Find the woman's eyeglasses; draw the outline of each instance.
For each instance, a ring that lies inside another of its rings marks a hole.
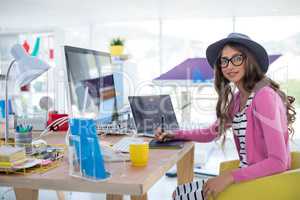
[[[230,61],[234,66],[238,66],[242,65],[243,62],[245,58],[246,57],[242,54],[239,55],[236,55],[232,57],[229,59],[225,57],[221,57],[219,61],[219,63],[221,67],[221,68],[225,68],[228,67]]]

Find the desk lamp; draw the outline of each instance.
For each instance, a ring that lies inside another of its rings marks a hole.
[[[8,142],[9,132],[8,107],[8,85],[9,75],[11,70],[15,63],[16,64],[17,64],[15,69],[14,74],[16,78],[16,85],[20,86],[21,87],[30,83],[30,82],[38,77],[45,72],[50,68],[50,66],[38,58],[37,57],[33,57],[27,54],[27,53],[21,45],[17,44],[12,47],[11,52],[12,55],[14,59],[11,62],[7,71],[5,81],[5,144],[9,143]]]

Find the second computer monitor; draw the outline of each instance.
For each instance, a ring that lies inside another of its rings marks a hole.
[[[174,111],[171,99],[169,95],[151,95],[149,96],[129,96],[129,101],[134,120],[136,128],[138,134],[149,136],[154,136],[155,130],[159,128],[165,129],[165,131],[177,130],[179,127],[177,120],[176,115]]]

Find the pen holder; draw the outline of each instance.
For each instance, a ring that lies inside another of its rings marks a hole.
[[[104,162],[99,144],[99,139],[96,133],[96,128],[95,121],[91,119],[74,118],[70,120],[69,139],[69,171],[71,176],[82,178],[93,181],[102,181],[108,179],[109,175],[104,166]]]
[[[24,147],[25,149],[26,154],[31,154],[32,152],[32,133],[31,131],[29,132],[15,132],[15,143],[17,147]]]

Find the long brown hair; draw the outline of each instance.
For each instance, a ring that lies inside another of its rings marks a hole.
[[[244,55],[246,56],[245,63],[246,67],[244,76],[242,79],[242,83],[244,88],[247,92],[251,93],[258,82],[263,81],[267,81],[269,86],[277,93],[278,93],[287,109],[287,113],[288,131],[291,136],[294,132],[292,125],[295,120],[295,116],[296,114],[295,109],[292,105],[296,98],[287,95],[281,90],[279,84],[271,79],[266,77],[264,73],[261,69],[253,54],[244,46],[237,43],[229,43],[225,46],[229,46],[236,50],[240,51]],[[232,122],[232,116],[230,116],[230,109],[233,109],[233,101],[234,91],[235,87],[225,78],[219,65],[219,61],[221,56],[222,50],[219,53],[219,55],[214,67],[215,75],[215,79],[214,84],[218,95],[218,99],[217,103],[216,110],[217,117],[219,121],[219,130],[218,128],[219,137],[223,137],[223,145],[225,141],[226,124]]]

